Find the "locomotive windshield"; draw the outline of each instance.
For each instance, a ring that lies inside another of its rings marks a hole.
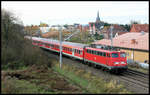
[[[126,57],[126,54],[124,53],[120,53],[120,57]]]
[[[112,53],[112,58],[117,58],[118,57],[118,53]]]

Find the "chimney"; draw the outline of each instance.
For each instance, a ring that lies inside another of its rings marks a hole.
[[[141,31],[141,35],[144,35],[146,33],[143,31]]]

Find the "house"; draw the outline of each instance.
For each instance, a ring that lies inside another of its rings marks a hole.
[[[28,34],[34,36],[40,36],[40,27],[37,25],[32,25],[30,26],[25,26],[24,28],[24,32],[25,30],[27,35]]]
[[[149,24],[133,24],[131,28],[130,32],[143,32],[141,31],[145,32],[149,32]]]
[[[85,32],[89,30],[89,26],[87,25],[79,25],[79,28],[78,28],[81,32]]]
[[[128,31],[123,27],[119,25],[115,24],[116,25],[112,25],[113,27],[112,31],[113,37],[116,37],[125,33],[128,33]],[[111,31],[110,26],[105,26],[101,31],[101,32],[104,36],[105,39],[111,39]]]
[[[50,27],[50,31],[54,31],[52,30],[57,31],[60,29],[60,26],[58,25],[53,25]],[[63,26],[61,26],[61,30],[62,29],[67,29]]]
[[[50,27],[46,26],[41,26],[43,27],[39,27],[42,34],[43,33],[49,32]]]
[[[139,62],[148,62],[149,60],[149,33],[142,33],[132,32],[128,32],[130,33],[126,33],[114,38],[113,39],[113,47],[122,50],[120,51],[125,51],[127,54],[127,59],[130,60],[136,61]],[[92,44],[92,45],[99,46],[105,45],[103,46],[109,46],[110,48],[111,44],[111,40],[109,39],[104,39],[97,41],[93,43]]]

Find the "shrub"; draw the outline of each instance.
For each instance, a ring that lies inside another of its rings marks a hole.
[[[2,58],[1,63],[2,61],[2,69],[8,69],[6,68],[13,69],[17,69],[24,66],[30,66],[34,64],[41,65],[45,64],[46,65],[50,67],[51,65],[51,63],[48,57],[43,54],[40,48],[39,48],[32,46],[32,42],[30,40],[24,39],[24,26],[18,23],[18,22],[17,18],[12,15],[12,13],[5,10],[2,10],[2,20],[1,24],[2,38],[2,50],[1,55],[2,53]]]

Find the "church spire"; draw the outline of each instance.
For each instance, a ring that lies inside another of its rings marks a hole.
[[[98,10],[97,15],[96,22],[99,22],[100,21],[99,12]]]

